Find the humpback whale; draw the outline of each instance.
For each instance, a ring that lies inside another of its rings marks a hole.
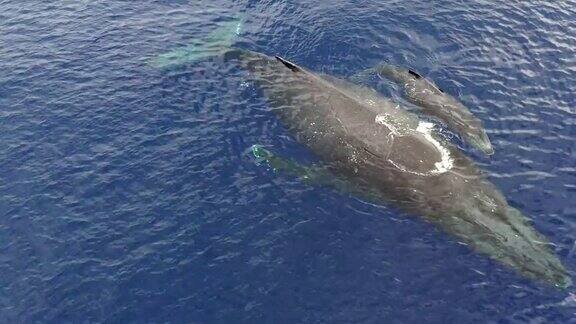
[[[423,108],[424,112],[437,118],[446,123],[448,127],[462,136],[468,142],[477,149],[485,154],[490,155],[494,153],[493,148],[480,120],[471,113],[468,108],[452,96],[446,93],[430,80],[411,70],[387,64],[381,64],[374,69],[379,75],[384,76],[402,85],[404,89],[404,93],[407,99],[414,104]]]
[[[225,54],[227,61],[235,62],[247,71],[279,118],[298,141],[306,146],[325,162],[324,166],[306,166],[292,160],[279,157],[261,147],[253,147],[254,154],[279,170],[285,170],[306,179],[326,184],[330,173],[340,184],[349,182],[367,197],[381,199],[411,214],[420,216],[474,249],[527,277],[546,282],[558,288],[565,288],[571,285],[571,279],[546,238],[535,229],[521,212],[510,205],[496,187],[486,179],[476,165],[455,146],[442,140],[436,133],[431,123],[420,120],[417,116],[375,92],[357,85],[347,88],[347,82],[312,72],[285,59],[245,50],[232,50]]]
[[[224,62],[234,62],[247,71],[250,77],[261,90],[269,105],[293,136],[325,162],[321,165],[308,165],[276,155],[260,146],[253,146],[253,155],[273,167],[299,177],[307,182],[332,186],[339,190],[359,195],[363,198],[390,204],[410,214],[420,216],[480,253],[484,254],[527,277],[545,282],[558,288],[566,288],[572,284],[570,276],[552,249],[549,241],[531,225],[529,219],[510,205],[496,187],[488,181],[475,164],[456,147],[438,136],[433,125],[369,88],[330,76],[312,72],[281,57],[274,57],[252,51],[235,49],[229,47],[239,33],[242,21],[237,19],[222,25],[201,42],[161,55],[151,62],[154,67],[169,67],[216,55],[224,55]],[[422,106],[452,127],[485,152],[491,154],[491,147],[480,124],[465,107],[414,72],[407,71],[402,77],[396,77],[396,81],[414,84],[406,90],[415,89],[413,102],[431,98],[430,93],[434,94],[436,103],[423,103]],[[391,75],[383,66],[379,73]],[[428,94],[420,99],[418,91]]]

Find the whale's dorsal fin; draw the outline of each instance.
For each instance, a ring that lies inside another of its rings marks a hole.
[[[408,70],[408,73],[413,76],[417,79],[422,79],[422,76],[416,72],[412,71],[413,70]],[[441,89],[437,86],[437,85],[432,82],[428,80],[426,80],[430,85],[441,93],[446,93]]]
[[[408,73],[415,77],[417,79],[421,79],[422,77],[421,75],[411,70],[408,70]]]
[[[275,58],[287,67],[294,72],[300,72],[303,70],[295,64],[286,60],[279,56],[275,56]]]

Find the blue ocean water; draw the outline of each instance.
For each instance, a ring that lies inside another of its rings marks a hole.
[[[450,323],[576,323],[576,304],[570,294],[575,288],[562,291],[528,280],[462,245],[433,226],[387,206],[374,205],[329,188],[314,186],[256,164],[248,149],[257,142],[298,160],[315,161],[315,157],[291,137],[243,74],[220,59],[205,59],[169,69],[156,69],[147,64],[151,58],[207,35],[222,22],[245,13],[245,23],[236,46],[271,54],[279,54],[313,70],[346,77],[384,61],[411,67],[435,80],[446,91],[458,95],[484,123],[497,152],[490,158],[477,153],[448,131],[443,132],[475,159],[510,201],[534,221],[534,226],[553,241],[556,253],[573,275],[576,267],[576,1],[358,1],[354,0],[312,1],[297,0],[229,1],[222,0],[74,1],[0,0],[0,323]],[[373,80],[372,87],[400,101],[400,89],[382,80]]]

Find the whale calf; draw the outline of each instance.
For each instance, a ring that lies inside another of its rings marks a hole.
[[[411,70],[387,64],[381,64],[375,68],[375,72],[396,82],[403,86],[405,95],[410,102],[423,108],[425,113],[436,117],[448,125],[448,127],[459,134],[468,142],[477,149],[488,155],[494,154],[494,150],[480,120],[471,113],[468,108],[455,98],[442,90],[430,80]]]
[[[260,147],[255,148],[253,153],[278,168],[311,180],[321,170],[319,178],[326,185],[326,172],[343,181],[353,183],[355,188],[412,214],[421,216],[474,249],[527,277],[546,282],[558,288],[571,286],[571,279],[546,238],[532,227],[529,220],[518,210],[510,206],[495,186],[486,179],[476,165],[455,146],[442,140],[436,133],[432,125],[387,99],[359,86],[347,88],[346,83],[311,72],[285,59],[245,50],[232,50],[225,54],[226,61],[234,62],[246,70],[278,117],[299,142],[306,146],[325,162],[325,167],[307,166],[279,157]],[[368,101],[357,93],[371,94]]]

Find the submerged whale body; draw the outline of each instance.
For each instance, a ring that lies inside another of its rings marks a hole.
[[[244,50],[231,50],[225,56],[247,70],[279,117],[293,135],[327,163],[322,172],[327,171],[339,178],[354,183],[356,187],[396,206],[411,214],[420,215],[476,250],[530,278],[537,279],[562,288],[570,286],[571,280],[562,264],[552,251],[546,238],[535,230],[521,212],[510,206],[495,186],[485,179],[474,163],[454,146],[441,140],[436,134],[430,124],[369,89],[327,76],[314,73],[284,59]],[[316,171],[314,167],[306,167],[292,161],[286,162],[261,148],[253,151],[278,168],[304,175],[309,180]]]

